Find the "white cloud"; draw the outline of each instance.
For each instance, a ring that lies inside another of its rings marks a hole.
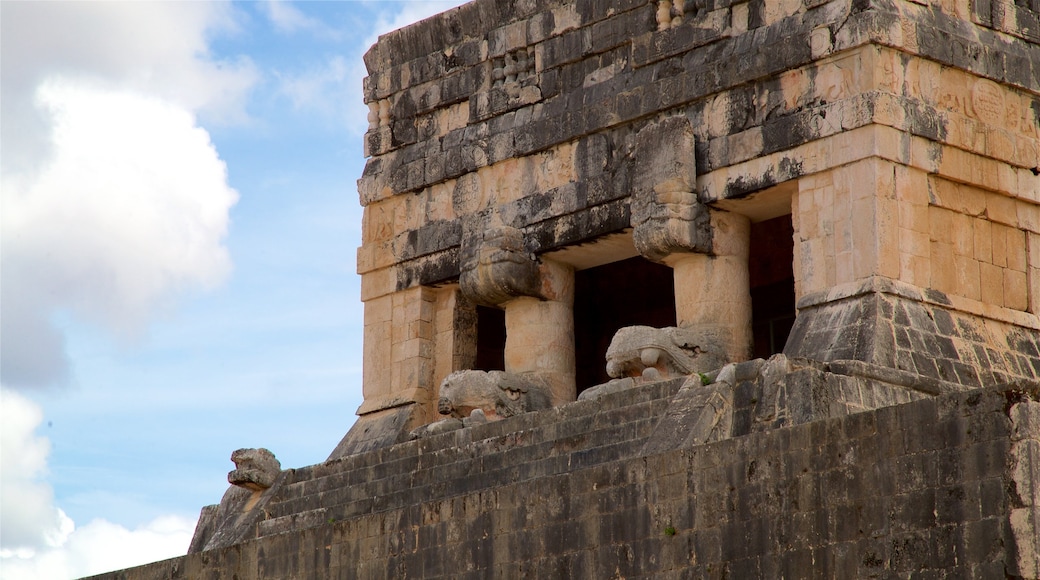
[[[0,496],[0,564],[5,580],[73,578],[124,568],[186,554],[197,520],[175,515],[163,516],[132,530],[98,518],[79,528],[55,505],[51,489],[44,479],[50,440],[35,433],[44,418],[40,407],[16,392],[2,387],[0,395],[0,487],[4,491]]]
[[[0,509],[0,550],[31,550],[59,544],[62,538],[63,516],[53,505],[53,492],[45,481],[47,456],[50,452],[50,441],[34,433],[43,418],[42,410],[27,398],[3,388],[0,392]]]
[[[2,364],[4,383],[12,386],[57,382],[54,363],[62,360],[57,332],[49,326],[49,314],[66,308],[127,338],[140,330],[153,311],[163,308],[176,293],[193,288],[209,288],[221,282],[231,265],[222,241],[228,228],[228,211],[238,196],[226,183],[226,167],[192,114],[160,100],[55,80],[40,86],[38,101],[53,122],[52,159],[32,180],[3,175],[1,253],[4,268],[0,328],[5,339]]]
[[[277,31],[282,33],[291,34],[298,32],[309,32],[333,38],[339,35],[320,21],[307,16],[285,0],[268,0],[262,5],[262,9]]]
[[[31,580],[76,578],[141,565],[186,554],[196,524],[196,520],[175,516],[163,516],[132,530],[101,519],[94,520],[86,525],[71,532],[62,546],[38,550],[31,554],[6,553],[1,560],[4,580]]]
[[[209,37],[216,33],[235,33],[237,16],[230,4],[205,2],[6,2],[0,5],[0,62],[2,66],[2,95],[4,167],[10,169],[8,154],[34,135],[45,138],[47,131],[40,115],[33,115],[33,100],[38,85],[53,75],[107,82],[113,87],[160,97],[203,115],[207,122],[238,121],[246,118],[242,103],[260,75],[248,58],[226,61],[212,59],[208,47]],[[20,116],[36,117],[30,122],[20,121]]]
[[[208,37],[213,31],[234,32],[234,13],[228,5],[209,3],[157,2],[143,3],[26,2],[1,4],[0,58],[2,62],[0,200],[3,204],[0,256],[4,273],[0,299],[0,331],[5,343],[0,355],[0,377],[8,387],[63,384],[71,374],[62,335],[52,322],[56,313],[69,311],[127,338],[141,331],[151,315],[167,306],[182,291],[215,286],[229,273],[230,261],[222,244],[228,228],[228,211],[238,196],[227,184],[226,170],[206,132],[197,125],[196,115],[229,120],[247,118],[242,102],[258,76],[249,60],[213,61],[208,52]]]
[[[280,92],[289,98],[295,108],[300,109],[308,108],[320,110],[327,113],[333,112],[342,99],[336,98],[330,98],[334,92],[346,91],[346,82],[351,76],[350,66],[343,57],[338,55],[328,59],[323,65],[300,74],[278,75],[280,82]],[[356,91],[350,91],[357,97]]]

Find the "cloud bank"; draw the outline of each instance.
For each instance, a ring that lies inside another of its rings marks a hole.
[[[47,439],[36,435],[35,431],[43,417],[41,409],[29,400],[14,392],[4,389],[0,393],[0,488],[3,492],[0,496],[0,548],[4,550],[35,549],[56,545],[61,542],[67,518],[53,506],[53,492],[43,479],[46,474],[46,463],[51,447]]]
[[[260,77],[249,59],[216,60],[208,49],[209,37],[216,33],[233,34],[237,29],[235,13],[229,4],[196,2],[0,2],[0,69],[2,73],[0,108],[4,123],[1,132],[4,171],[31,171],[47,158],[50,125],[45,113],[36,106],[36,90],[46,79],[57,76],[73,81],[93,81],[118,90],[160,98],[201,114],[206,122],[240,121],[246,118],[241,102]]]
[[[0,495],[0,567],[6,580],[65,578],[80,577],[173,557],[185,553],[194,530],[196,520],[175,516],[160,517],[133,530],[99,519],[79,528],[55,505],[51,489],[44,479],[51,442],[35,432],[42,421],[43,413],[37,405],[23,396],[8,389],[0,389],[0,485],[3,491]]]
[[[196,117],[231,120],[246,118],[243,100],[258,76],[248,60],[229,62],[211,59],[206,45],[212,31],[234,32],[234,17],[228,6],[209,3],[2,3],[0,58],[2,62],[0,138],[4,154],[0,164],[0,266],[5,274],[0,289],[0,382],[8,387],[33,387],[65,384],[72,372],[56,316],[67,313],[100,326],[125,339],[141,333],[152,315],[170,306],[180,293],[217,286],[230,272],[230,260],[223,242],[229,227],[228,212],[238,195],[227,183],[226,167]]]

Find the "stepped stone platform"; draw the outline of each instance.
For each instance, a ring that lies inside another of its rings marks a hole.
[[[1036,577],[1040,574],[1040,417],[1040,384],[1020,382],[995,388],[953,392],[850,414],[840,411],[841,388],[816,398],[835,400],[816,409],[841,413],[833,418],[758,430],[708,443],[671,445],[655,453],[654,442],[682,390],[683,378],[651,384],[509,419],[419,439],[317,465],[284,471],[266,499],[238,516],[258,516],[232,544],[141,567],[100,575],[98,579],[211,578],[625,578]]]

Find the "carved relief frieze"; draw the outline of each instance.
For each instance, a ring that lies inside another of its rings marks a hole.
[[[389,127],[390,123],[390,110],[391,106],[389,98],[368,102],[369,111],[367,119],[369,123],[369,132],[384,127]]]
[[[635,147],[630,155],[632,165],[631,222],[635,247],[647,259],[660,263],[673,253],[707,252],[711,250],[710,218],[707,207],[699,203],[696,191],[696,174],[693,129],[686,117],[672,117],[648,126],[637,134]]]
[[[535,55],[533,47],[522,47],[491,59],[490,78],[491,90],[477,97],[476,107],[477,117],[484,118],[539,101],[542,97],[535,65]]]
[[[523,47],[505,54],[492,60],[492,87],[525,86],[534,82],[534,74],[535,62],[534,51],[532,47]]]
[[[685,15],[684,4],[685,0],[659,0],[656,14],[658,26],[658,30],[665,30],[677,26],[682,23]]]
[[[464,237],[461,250],[460,285],[463,295],[474,303],[487,306],[499,306],[510,300],[522,296],[538,297],[540,293],[540,276],[537,260],[525,249],[522,231],[516,228],[502,225],[488,228],[480,232],[469,232]]]

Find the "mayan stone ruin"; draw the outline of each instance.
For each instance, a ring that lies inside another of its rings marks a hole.
[[[1040,578],[1040,2],[1027,0],[477,0],[380,38],[366,55],[367,167],[357,186],[365,216],[357,261],[364,305],[364,400],[355,423],[324,464],[285,470],[265,448],[236,450],[229,489],[219,504],[205,507],[187,556],[100,576],[124,578]]]

